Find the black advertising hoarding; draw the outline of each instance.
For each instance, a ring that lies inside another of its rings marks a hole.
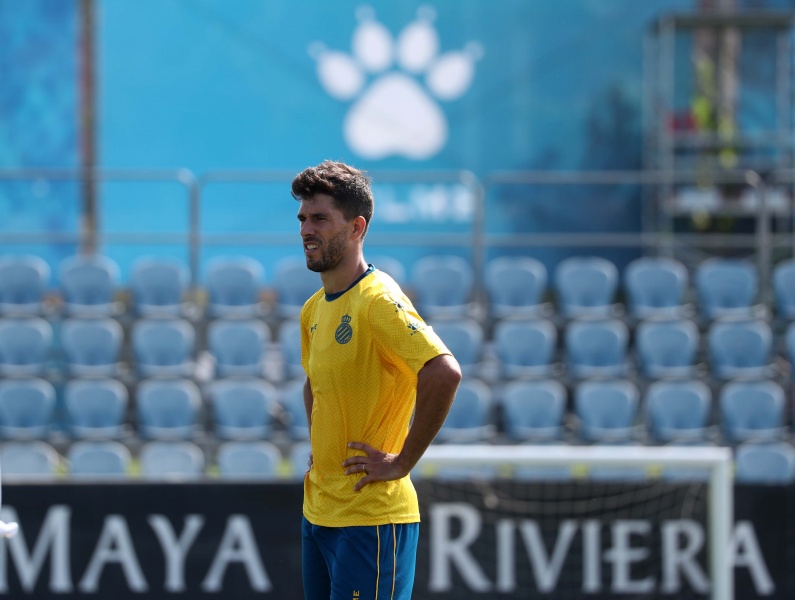
[[[300,532],[302,489],[298,484],[145,483],[88,485],[86,484],[4,485],[3,518],[19,520],[22,534],[0,544],[0,595],[19,598],[245,598],[301,599]],[[708,597],[705,485],[579,483],[548,485],[504,481],[495,483],[462,483],[417,481],[423,515],[414,598],[447,600],[540,597],[553,599],[666,598],[679,600]],[[731,554],[735,568],[736,599],[766,598],[791,600],[795,595],[794,487],[737,486],[735,494],[735,524]]]

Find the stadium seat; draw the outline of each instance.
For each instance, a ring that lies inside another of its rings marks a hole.
[[[457,443],[486,441],[493,436],[496,430],[493,420],[493,398],[490,388],[480,380],[464,378],[460,384],[451,408],[443,425],[436,438],[440,442],[450,442]]]
[[[247,480],[270,480],[279,477],[282,458],[280,450],[274,443],[267,441],[227,441],[219,446],[217,454],[217,464],[220,477],[224,479]]]
[[[224,318],[212,321],[208,326],[207,335],[207,343],[209,351],[215,362],[215,370],[216,376],[221,377],[236,375],[244,375],[261,376],[264,371],[264,361],[266,351],[271,341],[271,331],[263,321],[252,319],[232,319]]]
[[[554,285],[559,312],[568,317],[589,316],[607,316],[611,314],[618,284],[618,272],[616,266],[609,260],[594,256],[574,256],[561,261],[556,268],[554,274]]]
[[[311,443],[308,441],[298,441],[291,444],[288,457],[290,469],[290,474],[293,479],[303,479],[306,473],[309,468],[308,463],[311,452]]]
[[[53,330],[51,325],[44,319],[37,317],[8,317],[0,319],[0,375],[6,376],[29,375],[41,374],[44,370],[52,347],[53,337]]]
[[[543,263],[533,258],[524,256],[506,256],[492,259],[486,263],[484,284],[489,300],[489,309],[492,316],[498,319],[509,317],[529,317],[538,316],[543,313],[542,300],[547,288],[547,270]]]
[[[756,442],[747,442],[735,448],[735,477],[737,482],[742,484],[783,485],[790,485],[795,479],[795,448],[788,442],[778,442],[763,443]]]
[[[460,317],[469,313],[472,307],[471,301],[475,283],[473,268],[467,260],[458,256],[450,255],[432,255],[419,258],[413,266],[410,283],[416,299],[415,304],[422,317],[426,320],[438,317]]]
[[[54,422],[56,403],[56,393],[53,385],[44,379],[36,378],[0,380],[0,436],[6,439],[37,439],[44,438],[51,432]]]
[[[142,377],[159,376],[190,376],[194,373],[195,331],[193,325],[185,319],[165,317],[149,317],[135,321],[131,334],[131,343],[136,370]]]
[[[647,377],[656,378],[690,376],[694,373],[700,344],[700,335],[698,326],[690,320],[673,318],[661,318],[642,321],[636,326],[635,333],[636,356],[641,372]]]
[[[791,258],[780,262],[774,267],[773,274],[773,287],[775,302],[777,316],[782,319],[789,320],[795,319],[795,258]]]
[[[291,439],[296,440],[309,440],[309,430],[303,394],[305,379],[301,378],[290,381],[282,385],[280,391],[280,404],[285,410],[287,423],[286,424],[288,433]]]
[[[750,260],[720,258],[714,257],[704,261],[697,266],[695,274],[695,286],[698,299],[700,314],[709,319],[714,319],[725,316],[750,316],[758,291],[758,276],[756,267]]]
[[[305,301],[322,288],[322,282],[319,273],[309,270],[303,257],[286,257],[279,260],[276,265],[273,284],[276,294],[276,309],[279,316],[286,318],[294,318],[298,316]]]
[[[182,261],[174,258],[141,257],[134,262],[131,269],[129,286],[133,311],[139,316],[163,315],[172,316],[183,316],[185,312],[185,298],[188,291],[190,277],[188,268]]]
[[[566,328],[564,339],[567,366],[571,375],[578,378],[605,377],[622,377],[627,371],[627,356],[629,333],[626,325],[618,319],[580,318],[571,321]]]
[[[503,377],[510,378],[529,376],[546,376],[552,373],[556,363],[557,339],[557,328],[551,321],[543,319],[527,320],[514,320],[509,319],[499,321],[494,328],[492,337],[494,351],[499,363],[500,372]]]
[[[93,317],[89,318],[68,318],[61,323],[60,340],[65,357],[66,368],[72,376],[86,376],[90,375],[107,376],[116,374],[118,370],[118,362],[123,343],[124,334],[122,326],[115,319],[103,317]]]
[[[161,480],[176,481],[201,479],[204,473],[205,461],[204,451],[196,444],[189,441],[170,441],[158,440],[144,443],[139,451],[139,461],[143,478],[150,480]]]
[[[641,257],[630,262],[624,272],[624,285],[630,314],[637,318],[665,315],[681,315],[683,311],[685,294],[688,284],[688,271],[684,264],[674,258],[656,257]]]
[[[700,380],[663,380],[652,383],[646,391],[644,403],[648,430],[653,440],[659,443],[670,443],[698,441],[705,441],[709,432],[708,426],[712,403],[711,389]]]
[[[43,311],[43,303],[49,283],[51,274],[49,265],[40,257],[33,255],[1,255],[0,260],[0,314],[6,315],[39,314]]]
[[[300,377],[305,375],[301,360],[301,331],[300,322],[296,319],[290,319],[282,322],[279,327],[277,335],[278,344],[283,364],[286,378],[291,378]]]
[[[252,258],[244,256],[216,257],[207,263],[206,286],[208,294],[208,312],[211,317],[232,316],[257,316],[264,310],[260,299],[264,270],[261,264]]]
[[[217,438],[228,440],[259,439],[268,437],[272,430],[274,414],[278,405],[276,389],[269,383],[261,379],[236,377],[213,382],[210,388],[209,397],[215,431]]]
[[[66,413],[68,430],[77,438],[121,438],[125,431],[126,416],[129,403],[127,388],[117,379],[105,378],[86,378],[84,379],[74,379],[67,382],[64,389],[64,406]]]
[[[3,483],[25,480],[50,480],[57,475],[61,461],[61,457],[54,447],[44,441],[12,441],[4,443],[0,449],[0,463],[2,471],[2,479]]]
[[[793,379],[795,379],[795,322],[792,322],[787,328],[784,334],[784,343],[786,356],[790,365],[790,374]]]
[[[113,479],[124,478],[129,474],[132,462],[132,457],[128,448],[120,442],[104,440],[103,441],[86,440],[76,442],[69,447],[66,456],[69,467],[69,473],[71,477],[81,479]]]
[[[639,402],[638,388],[629,380],[597,380],[581,382],[576,388],[574,408],[579,424],[579,435],[586,442],[621,442],[633,439],[636,433],[636,424]]]
[[[760,377],[772,374],[773,367],[771,361],[773,346],[773,336],[770,326],[761,318],[751,320],[734,320],[716,321],[711,324],[707,334],[707,347],[711,371],[714,376],[727,379],[741,377]]]
[[[729,443],[733,444],[751,440],[771,441],[781,438],[787,431],[785,417],[786,405],[785,392],[779,384],[770,380],[741,380],[727,383],[721,390],[719,397],[719,407],[724,435]]]
[[[96,254],[69,257],[61,262],[59,269],[59,286],[63,302],[64,311],[68,314],[77,315],[111,315],[119,312],[119,305],[114,299],[119,286],[120,272],[119,266],[109,257]]]
[[[505,388],[502,396],[503,420],[506,435],[510,440],[537,443],[561,440],[563,436],[564,417],[566,412],[567,396],[565,387],[556,380],[511,381]]]
[[[376,269],[382,271],[391,277],[399,286],[403,287],[406,283],[406,270],[402,263],[398,260],[389,256],[383,255],[377,255],[369,257],[368,263],[372,264]]]
[[[151,379],[140,382],[136,391],[136,404],[139,432],[145,438],[169,439],[188,438],[197,433],[201,406],[201,394],[195,383],[187,379]]]
[[[469,318],[461,318],[453,320],[433,320],[428,323],[455,357],[459,364],[464,375],[476,375],[483,358],[484,344],[484,333],[482,327],[476,320]]]

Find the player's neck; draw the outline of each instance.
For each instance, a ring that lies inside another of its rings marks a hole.
[[[327,294],[336,294],[346,290],[367,270],[368,266],[361,252],[359,252],[347,259],[343,259],[335,268],[321,272],[321,279],[323,283],[324,292]]]

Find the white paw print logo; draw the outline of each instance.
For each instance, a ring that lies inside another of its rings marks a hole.
[[[355,100],[344,121],[344,135],[349,148],[365,159],[380,159],[395,155],[417,160],[427,159],[438,153],[447,141],[448,128],[446,118],[437,102],[459,99],[469,88],[473,80],[475,63],[483,53],[480,44],[470,41],[463,50],[440,53],[438,36],[433,24],[436,11],[426,6],[419,8],[416,20],[405,27],[395,40],[383,24],[376,21],[373,9],[366,5],[357,10],[358,26],[352,36],[352,54],[328,49],[320,42],[310,45],[310,54],[317,62],[318,77],[322,86],[331,97],[346,101]]]

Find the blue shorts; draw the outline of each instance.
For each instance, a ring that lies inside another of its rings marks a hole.
[[[410,600],[414,581],[419,523],[381,525],[377,526],[327,527],[313,525],[303,518],[302,527],[302,579],[305,600]]]

